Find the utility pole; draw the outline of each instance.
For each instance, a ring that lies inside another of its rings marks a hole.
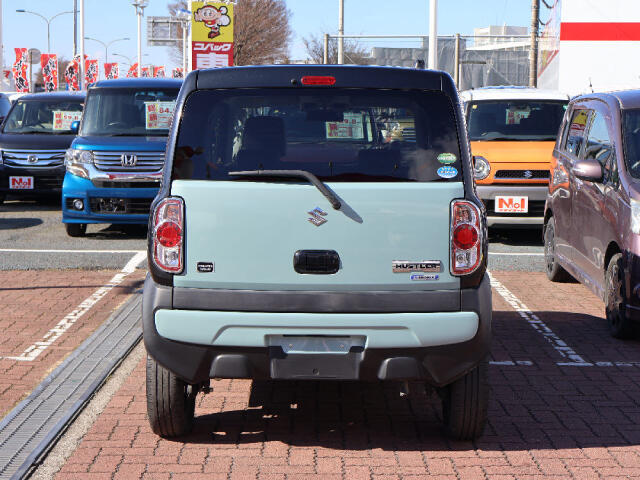
[[[85,49],[84,47],[85,43],[84,39],[85,35],[85,0],[80,0],[80,58],[78,64],[79,65],[78,72],[78,80],[79,90],[84,90],[85,60]]]
[[[73,30],[74,28],[73,37],[73,56],[74,58],[77,54],[77,37],[78,11],[77,0],[74,0],[73,5],[73,17],[74,15],[73,24]]]
[[[3,40],[3,31],[2,4],[2,0],[0,0],[0,86],[2,90],[5,90],[4,85],[5,80],[4,73],[4,60],[3,51],[4,47]]]
[[[430,21],[429,36],[429,48],[428,69],[438,69],[437,50],[437,0],[430,0],[430,12],[429,17]]]
[[[342,37],[344,34],[344,0],[339,0],[339,20],[338,31],[339,35],[338,42],[338,59],[337,64],[344,64],[344,38]]]
[[[537,70],[538,48],[538,36],[539,14],[540,0],[532,0],[531,9],[531,22],[529,62],[530,73],[529,74],[529,87],[537,87]]]

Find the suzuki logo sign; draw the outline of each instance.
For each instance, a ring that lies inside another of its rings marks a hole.
[[[132,154],[130,155],[125,154],[121,155],[121,165],[124,167],[133,167],[136,165],[137,161],[137,156]]]

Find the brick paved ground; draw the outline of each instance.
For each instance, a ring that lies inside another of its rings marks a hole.
[[[438,397],[415,388],[409,399],[400,398],[394,385],[362,385],[347,383],[264,383],[253,385],[253,404],[264,404],[249,407],[250,381],[215,381],[213,394],[199,397],[194,433],[177,441],[163,440],[150,433],[146,417],[143,360],[112,400],[57,476],[57,479],[296,479],[438,479],[631,478],[640,476],[640,368],[636,366],[618,367],[564,367],[556,364],[563,359],[552,345],[494,292],[494,360],[532,361],[532,366],[491,366],[492,397],[489,425],[483,438],[476,443],[447,441],[441,434]],[[531,309],[559,339],[589,362],[640,361],[639,342],[610,339],[603,318],[603,304],[579,284],[551,285],[541,273],[499,273],[494,276]]]
[[[29,346],[43,339],[44,335],[82,302],[111,279],[117,271],[56,270],[52,271],[0,271],[0,303],[3,307],[3,314],[0,318],[0,401],[0,419],[28,394],[72,351],[83,341],[135,290],[141,288],[144,275],[142,269],[130,275],[118,286],[113,289],[84,315],[55,342],[33,361],[16,361],[1,357],[18,356]]]

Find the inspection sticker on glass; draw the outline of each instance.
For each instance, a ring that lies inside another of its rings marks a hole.
[[[456,162],[457,158],[455,154],[449,153],[442,153],[437,156],[437,160],[441,163],[447,165],[451,164]]]
[[[82,115],[82,111],[73,111],[53,110],[53,130],[70,130],[71,124],[75,121],[80,121]]]
[[[155,129],[168,129],[170,125],[175,107],[175,102],[153,101],[145,102],[145,113],[146,129],[150,130]]]

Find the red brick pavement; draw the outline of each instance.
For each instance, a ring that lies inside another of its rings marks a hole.
[[[55,478],[63,479],[280,479],[284,480],[345,479],[533,479],[640,478],[640,367],[561,367],[556,364],[562,360],[552,346],[494,292],[494,360],[527,360],[535,363],[531,366],[491,366],[492,398],[489,424],[483,438],[476,442],[452,442],[443,437],[440,425],[440,407],[436,396],[415,386],[410,397],[400,399],[396,385],[341,383],[277,383],[222,380],[213,382],[214,393],[198,398],[194,433],[178,440],[162,440],[151,432],[146,419],[143,360],[114,397]],[[588,361],[640,361],[639,341],[622,342],[608,337],[601,302],[579,284],[550,284],[542,274],[499,273],[495,276],[546,323],[551,330]]]
[[[144,275],[142,269],[133,273],[101,299],[52,345],[45,350],[33,361],[18,361],[2,358],[6,356],[19,356],[27,347],[41,340],[46,333],[83,301],[110,280],[117,271],[58,270],[54,271],[0,271],[0,301],[4,314],[0,319],[0,402],[0,419],[37,386],[60,362],[95,330],[135,290],[141,288]]]

